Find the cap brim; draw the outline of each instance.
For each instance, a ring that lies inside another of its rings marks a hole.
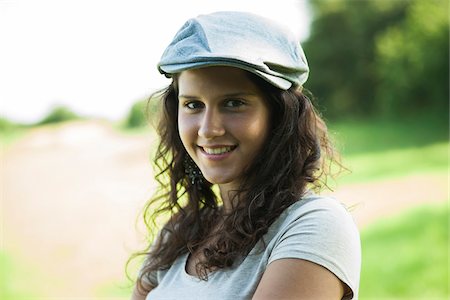
[[[253,68],[249,65],[241,63],[237,61],[226,61],[222,60],[220,61],[205,61],[185,63],[181,64],[163,65],[158,65],[158,69],[160,73],[164,74],[169,77],[173,74],[179,73],[186,70],[206,67],[219,66],[227,66],[239,68],[247,71],[257,75],[268,82],[277,87],[284,90],[288,90],[292,86],[292,82],[281,77],[269,74],[257,69]]]

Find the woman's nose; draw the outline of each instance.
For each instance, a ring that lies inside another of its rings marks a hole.
[[[220,113],[216,112],[212,109],[206,109],[203,114],[199,128],[198,135],[206,139],[212,139],[212,138],[224,135],[225,131],[223,120]]]

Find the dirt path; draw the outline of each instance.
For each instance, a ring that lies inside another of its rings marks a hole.
[[[153,184],[149,156],[149,149],[152,142],[151,137],[121,135],[102,122],[70,123],[56,128],[43,128],[35,130],[0,154],[1,164],[0,182],[1,194],[2,247],[8,252],[31,264],[45,273],[45,279],[38,283],[45,297],[93,297],[100,286],[123,278],[124,264],[129,255],[142,244],[134,222],[142,206],[151,194]],[[379,218],[395,214],[424,202],[442,202],[448,198],[448,178],[444,176],[414,176],[392,181],[346,186],[336,191],[335,195],[351,206],[356,205],[353,214],[358,225],[362,228]]]

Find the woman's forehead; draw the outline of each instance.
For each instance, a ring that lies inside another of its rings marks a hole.
[[[178,77],[178,85],[179,93],[181,94],[198,91],[206,91],[215,88],[237,92],[244,91],[259,92],[259,89],[255,82],[252,81],[248,72],[238,68],[231,67],[214,66],[216,67],[209,67],[186,70],[180,73]]]

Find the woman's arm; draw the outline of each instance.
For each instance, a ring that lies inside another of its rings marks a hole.
[[[253,297],[253,300],[280,299],[294,299],[298,300],[305,299],[342,299],[345,285],[332,273],[325,268],[315,263],[300,259],[281,259],[271,262],[265,271]]]

